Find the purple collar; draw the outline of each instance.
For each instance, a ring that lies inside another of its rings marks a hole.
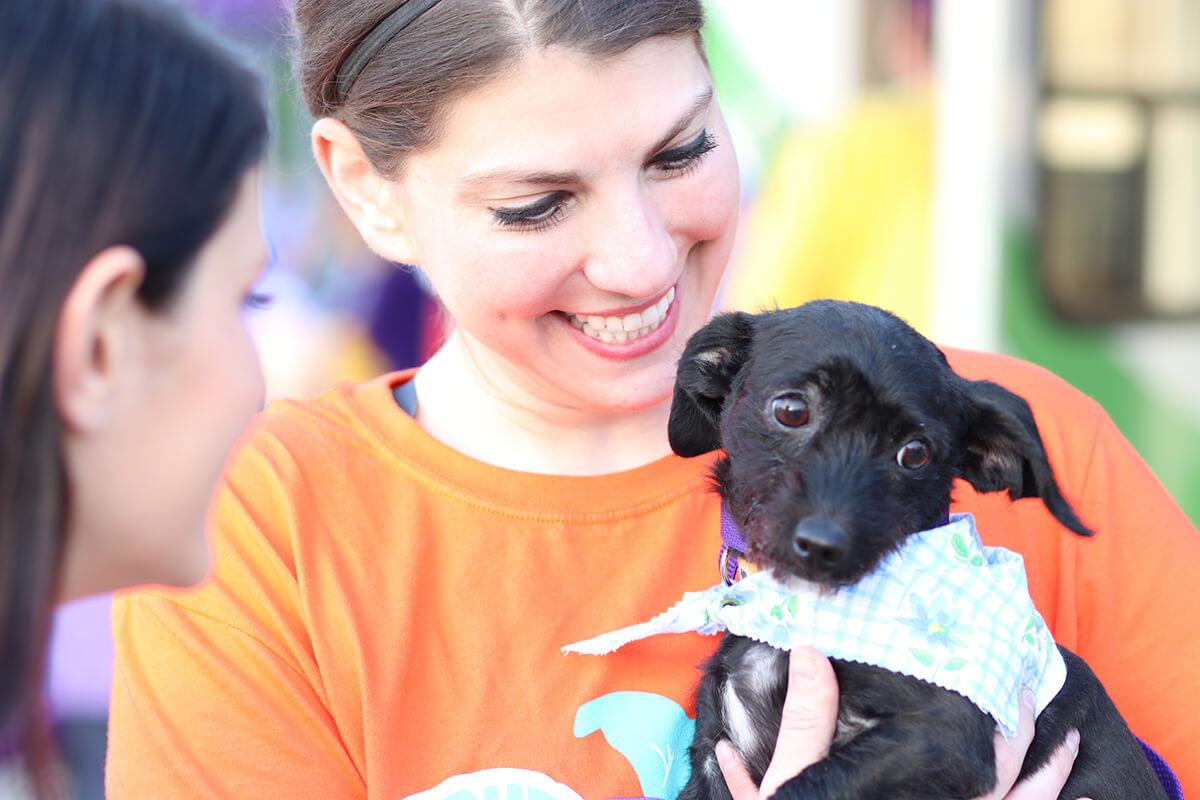
[[[748,546],[739,528],[730,515],[724,503],[721,504],[720,525],[722,544],[719,559],[719,570],[722,578],[726,584],[730,585],[742,577],[738,561],[739,557],[747,551]]]
[[[748,546],[741,533],[740,529],[732,518],[724,504],[721,505],[720,525],[722,541],[725,546],[730,547],[743,553],[746,552]]]

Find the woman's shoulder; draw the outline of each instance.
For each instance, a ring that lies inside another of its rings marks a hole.
[[[250,441],[272,441],[299,448],[341,446],[355,438],[370,438],[370,425],[380,418],[397,419],[392,388],[410,377],[407,371],[384,374],[368,381],[336,384],[319,394],[309,398],[283,397],[272,399],[252,422],[247,432]]]
[[[1029,361],[1000,353],[948,347],[941,347],[954,371],[963,377],[972,380],[990,380],[1022,396],[1033,405],[1042,401],[1066,403],[1098,410],[1099,406],[1094,400],[1048,369]]]

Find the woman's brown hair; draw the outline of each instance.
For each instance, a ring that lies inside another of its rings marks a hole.
[[[704,17],[700,0],[441,0],[376,51],[341,103],[335,93],[337,71],[353,49],[378,23],[402,4],[393,0],[293,0],[296,69],[306,103],[313,116],[340,118],[355,134],[377,173],[397,178],[408,154],[436,141],[442,120],[456,98],[487,83],[530,51],[560,44],[600,58],[621,53],[653,36],[696,36],[697,46]]]
[[[126,244],[138,251],[147,266],[138,296],[149,309],[166,308],[183,286],[197,252],[230,211],[243,175],[261,159],[267,139],[267,122],[257,78],[231,61],[226,52],[179,19],[179,12],[126,0],[3,0],[0,11],[0,241],[0,738],[18,739],[42,796],[49,793],[44,759],[48,748],[41,710],[41,680],[48,631],[71,512],[52,383],[53,345],[59,308],[89,258],[112,245]]]

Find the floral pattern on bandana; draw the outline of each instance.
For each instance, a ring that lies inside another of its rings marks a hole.
[[[917,678],[964,695],[992,717],[1006,734],[1014,735],[1019,721],[1021,688],[1033,689],[1039,714],[1060,690],[1066,675],[1065,664],[1044,621],[1031,602],[1022,557],[1006,549],[982,545],[970,514],[955,514],[947,525],[914,534],[870,575],[853,586],[837,590],[824,590],[803,582],[780,583],[769,569],[756,572],[731,585],[720,584],[702,592],[687,592],[680,601],[654,619],[562,648],[566,652],[602,655],[634,640],[661,633],[695,631],[711,635],[726,630],[783,649],[809,644],[834,658],[867,663]]]

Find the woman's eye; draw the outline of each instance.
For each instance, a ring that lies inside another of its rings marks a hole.
[[[931,458],[931,452],[929,446],[923,440],[914,439],[901,447],[897,454],[897,463],[906,470],[917,470],[928,464]]]
[[[789,394],[777,397],[772,402],[772,412],[777,422],[786,427],[793,428],[803,427],[809,420],[809,408],[805,399],[797,394]]]
[[[248,310],[257,311],[269,309],[274,304],[274,297],[266,293],[256,291],[252,291],[243,298],[243,307]]]
[[[489,209],[497,223],[503,227],[512,227],[521,229],[540,230],[550,226],[556,222],[569,197],[569,193],[560,191],[548,195],[528,205],[513,207],[493,207]]]
[[[682,146],[661,152],[650,161],[651,166],[668,173],[682,173],[696,166],[705,155],[717,146],[717,139],[705,129],[692,141]]]

